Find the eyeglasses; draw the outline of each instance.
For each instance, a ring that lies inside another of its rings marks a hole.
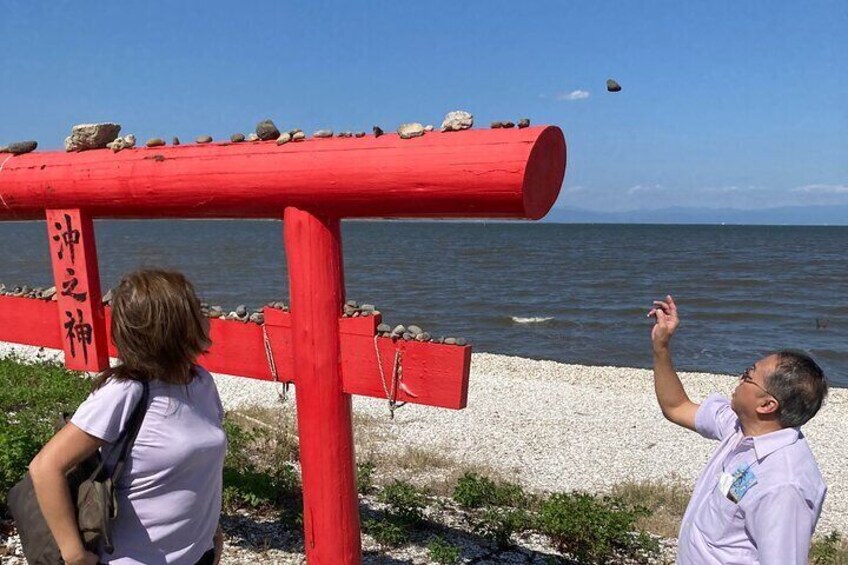
[[[749,383],[754,385],[767,394],[778,400],[776,396],[764,387],[752,379],[751,374],[755,369],[755,365],[752,365],[744,370],[739,377],[740,381],[745,383]]]

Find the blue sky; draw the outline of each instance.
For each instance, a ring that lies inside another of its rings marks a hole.
[[[845,0],[792,2],[569,1],[457,2],[186,2],[0,2],[0,36],[5,52],[0,70],[0,143],[35,138],[44,149],[58,149],[73,123],[115,120],[142,140],[155,136],[191,139],[202,133],[224,138],[237,131],[250,132],[257,121],[268,116],[284,127],[366,129],[377,123],[390,130],[406,120],[438,124],[447,110],[466,109],[486,128],[491,120],[525,117],[563,127],[569,144],[569,167],[558,206],[613,211],[681,206],[756,209],[787,205],[848,204],[848,4]],[[612,77],[624,86],[618,95],[605,92],[605,80]]]

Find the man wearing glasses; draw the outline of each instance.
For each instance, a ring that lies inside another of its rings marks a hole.
[[[821,511],[826,489],[814,457],[800,428],[818,412],[827,393],[827,383],[821,368],[805,353],[782,351],[763,358],[744,371],[730,399],[713,393],[700,406],[689,399],[673,367],[669,346],[672,337],[679,324],[677,308],[670,295],[664,300],[655,302],[648,315],[655,318],[651,336],[654,356],[655,392],[664,416],[672,422],[721,442],[698,479],[682,523],[679,538],[678,563],[682,565],[731,564],[806,564],[811,538]]]

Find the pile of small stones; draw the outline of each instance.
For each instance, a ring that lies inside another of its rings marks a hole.
[[[56,287],[54,286],[48,288],[36,287],[30,287],[26,285],[9,287],[0,282],[0,296],[4,296],[30,298],[56,301],[58,297]]]
[[[397,340],[427,342],[463,346],[468,344],[466,338],[448,337],[442,337],[436,338],[432,337],[430,333],[423,330],[418,325],[412,325],[406,326],[399,324],[393,327],[385,323],[380,323],[377,328],[377,335],[381,337],[385,337]],[[364,317],[377,315],[381,312],[372,304],[363,304],[359,305],[357,301],[353,300],[349,300],[344,304],[342,317],[347,318]]]
[[[379,315],[380,313],[373,304],[365,304],[359,305],[357,301],[353,300],[348,300],[343,307],[342,317],[346,318],[351,317],[365,317]]]
[[[419,326],[411,324],[407,326],[400,324],[393,327],[389,324],[381,323],[377,329],[377,335],[395,340],[402,339],[406,341],[414,341],[436,343],[440,344],[464,346],[468,344],[467,339],[460,337],[432,337],[430,333],[421,329]]]
[[[73,126],[71,133],[65,140],[65,149],[69,152],[78,152],[90,150],[108,148],[115,153],[136,147],[136,137],[132,134],[119,136],[122,125],[111,122],[90,124],[78,124]],[[282,132],[271,119],[264,119],[257,124],[254,132],[249,134],[235,133],[230,136],[230,143],[266,141],[275,141],[278,145],[305,140],[307,137],[303,130],[297,128]],[[472,113],[460,110],[448,112],[443,120],[440,128],[441,132],[462,131],[473,127],[474,119]],[[434,126],[413,122],[401,124],[396,130],[401,139],[411,139],[435,130]],[[313,132],[313,139],[340,138],[362,138],[367,135],[364,131],[343,131],[336,133],[331,129],[320,129]],[[12,143],[6,146],[0,146],[0,153],[9,153],[19,155],[35,151],[38,142],[29,140]],[[145,141],[145,147],[154,148],[168,145],[164,138],[155,137]],[[491,124],[491,128],[513,128],[516,124],[511,121],[496,121]],[[195,138],[196,144],[208,144],[214,142],[210,135],[202,135]],[[530,120],[522,117],[517,124],[519,128],[529,127]],[[379,126],[374,126],[372,130],[375,137],[383,136],[384,130]],[[173,136],[171,144],[176,147],[181,144],[179,138]]]
[[[490,124],[491,129],[509,129],[515,127],[516,125],[513,121],[495,121]],[[530,126],[530,120],[527,118],[523,118],[517,121],[517,126],[520,129],[526,128]]]

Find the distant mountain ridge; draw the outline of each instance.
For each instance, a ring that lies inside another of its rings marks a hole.
[[[815,225],[848,226],[848,205],[836,206],[781,207],[754,210],[672,207],[653,210],[638,210],[622,212],[602,212],[582,209],[554,208],[542,221],[553,223],[608,223],[671,224],[792,225]]]

